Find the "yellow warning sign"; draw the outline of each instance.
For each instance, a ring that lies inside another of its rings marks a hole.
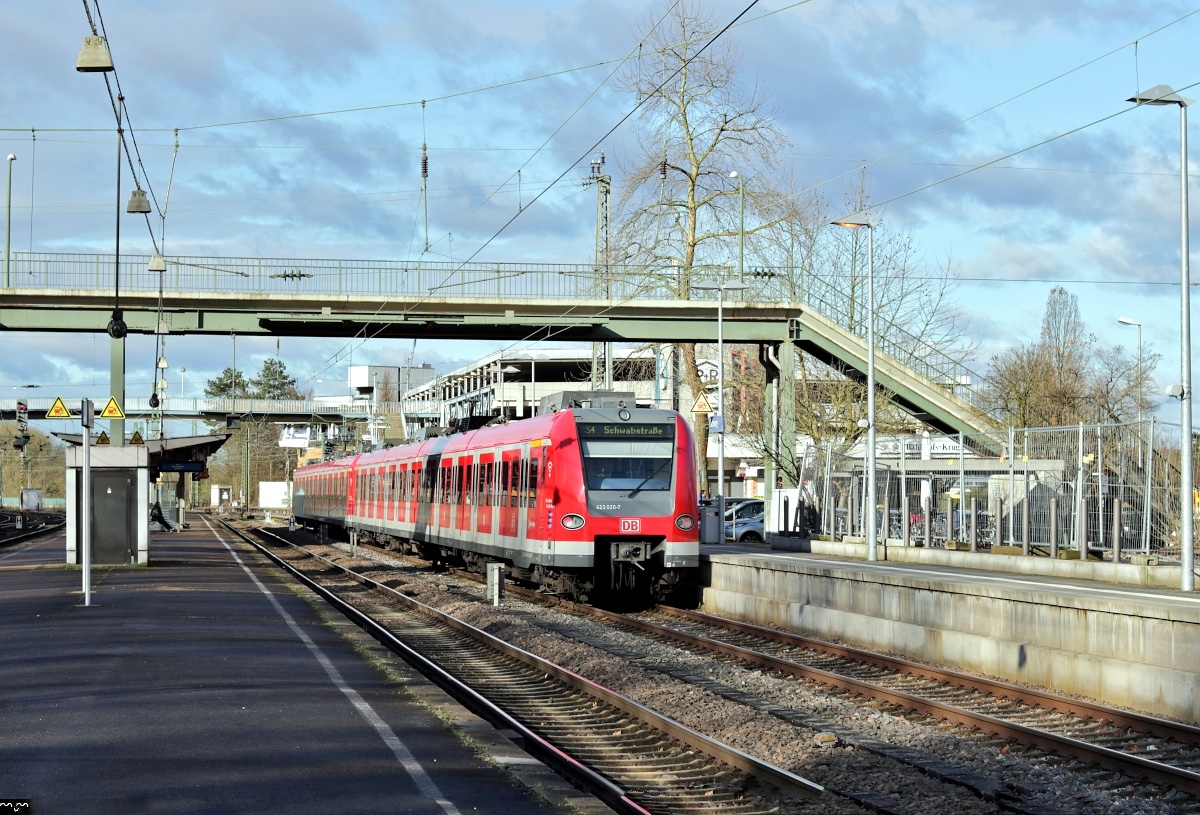
[[[106,445],[110,444],[109,438],[106,432],[102,431],[96,440],[95,444],[100,445]]]
[[[706,414],[714,412],[704,393],[700,393],[697,397],[693,406],[690,412],[695,413],[704,413]]]
[[[72,415],[65,405],[60,397],[56,397],[52,406],[47,412],[46,419],[67,419],[72,418]]]
[[[99,415],[99,418],[106,419],[124,419],[125,415],[114,397],[110,397],[103,410]]]
[[[139,431],[135,431],[132,436],[130,440],[130,445],[144,445],[144,441]]]

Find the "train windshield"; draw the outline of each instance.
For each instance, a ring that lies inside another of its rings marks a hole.
[[[674,426],[668,425],[598,424],[580,423],[579,429],[587,489],[592,490],[618,490],[669,491],[673,472]]]

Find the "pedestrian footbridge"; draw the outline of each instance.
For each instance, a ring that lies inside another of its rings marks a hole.
[[[168,256],[166,273],[148,271],[149,256],[125,255],[119,261],[119,304],[131,332],[142,333],[495,340],[504,342],[575,341],[665,343],[716,342],[718,308],[715,292],[691,289],[676,267],[598,267],[593,265],[188,257]],[[837,292],[796,285],[786,270],[756,269],[746,275],[746,292],[723,303],[723,340],[776,346],[790,342],[862,380],[866,375],[865,325]],[[0,328],[9,331],[104,332],[113,312],[116,268],[112,255],[16,252],[0,295]],[[993,425],[972,402],[981,378],[944,354],[899,330],[891,330],[876,343],[876,381],[903,408],[942,433],[975,432]],[[178,404],[171,398],[163,408],[175,416],[213,419],[235,413],[278,416],[290,411],[219,409]],[[289,414],[325,418],[329,409],[305,404]],[[726,268],[692,270],[691,279],[727,276]],[[793,377],[788,355],[781,355],[780,382]]]

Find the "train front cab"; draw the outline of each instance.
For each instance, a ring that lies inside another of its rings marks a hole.
[[[695,466],[691,431],[678,413],[661,410],[596,409],[575,411],[575,446],[579,456],[571,468],[579,476],[578,491],[573,497],[583,511],[575,515],[585,524],[577,530],[593,542],[595,591],[600,596],[665,598],[677,586],[685,572],[699,565],[699,543],[696,516]]]

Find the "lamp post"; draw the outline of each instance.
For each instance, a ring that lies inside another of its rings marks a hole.
[[[503,395],[504,375],[518,373],[519,369],[512,365],[503,366],[500,364],[502,360],[498,360],[496,364],[489,369],[489,371],[498,374],[498,383],[496,389],[496,395],[499,406],[500,416],[504,418],[504,402]]]
[[[718,385],[716,421],[710,421],[710,426],[718,435],[718,514],[723,524],[724,521],[725,478],[724,455],[725,422],[724,399],[723,311],[723,300],[725,291],[740,291],[747,288],[746,284],[738,280],[721,283],[713,280],[702,280],[693,284],[693,289],[705,291],[718,291],[718,333],[717,337],[718,355]]]
[[[867,288],[867,416],[865,420],[867,432],[866,462],[867,476],[867,506],[870,518],[866,528],[867,558],[869,562],[877,560],[876,479],[876,419],[875,396],[875,324],[873,286],[873,230],[876,224],[862,211],[831,222],[832,225],[854,229],[867,228],[867,255],[868,259]]]
[[[1132,325],[1137,327],[1138,343],[1137,377],[1138,381],[1138,416],[1139,428],[1143,418],[1143,389],[1144,385],[1143,378],[1143,356],[1142,333],[1142,321],[1122,316],[1118,318],[1118,323],[1126,325]]]
[[[117,134],[117,165],[116,188],[117,208],[115,250],[114,309],[106,330],[112,340],[110,348],[110,394],[123,406],[125,400],[124,387],[125,347],[123,341],[127,333],[127,327],[123,319],[119,303],[120,233],[120,189],[123,136],[121,117],[124,98],[118,93],[116,104]],[[78,56],[76,68],[78,72],[95,73],[106,73],[115,70],[104,38],[94,35],[85,38],[83,47]],[[124,419],[111,419],[110,424],[111,445],[124,446]]]
[[[11,238],[11,205],[12,171],[13,163],[16,159],[15,155],[10,153],[7,157],[7,183],[5,251],[4,266],[4,285],[6,289],[11,286],[10,270]]]
[[[536,362],[538,358],[551,356],[553,352],[539,352],[529,351],[525,353],[531,361],[531,398],[532,404],[531,413],[532,417],[537,415],[538,405],[537,395]]]
[[[1190,329],[1190,289],[1188,191],[1187,108],[1194,100],[1182,97],[1167,85],[1158,85],[1127,100],[1138,104],[1161,105],[1178,104],[1180,109],[1181,180],[1180,185],[1181,217],[1181,418],[1181,484],[1180,488],[1181,510],[1180,542],[1181,548],[1181,591],[1194,591],[1193,471],[1192,454],[1192,407]]]
[[[743,180],[737,171],[730,171],[729,178],[736,178],[738,182],[739,206],[739,244],[738,267],[738,281],[744,281],[744,246],[745,228],[744,189]]]

